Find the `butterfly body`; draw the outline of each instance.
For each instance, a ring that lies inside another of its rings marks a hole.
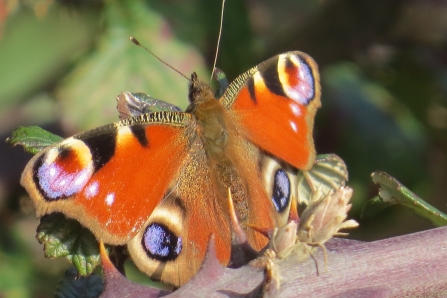
[[[131,104],[122,103],[127,93],[123,93],[117,98],[121,121],[76,135],[43,150],[30,161],[24,171],[21,182],[34,200],[37,217],[58,211],[77,220],[92,231],[98,239],[113,245],[127,245],[130,254],[137,266],[153,278],[178,286],[188,281],[202,265],[210,237],[214,234],[217,258],[224,265],[229,265],[232,258],[232,248],[237,242],[233,233],[228,202],[228,188],[231,192],[235,211],[239,222],[272,229],[286,223],[291,202],[296,196],[296,174],[299,169],[309,169],[315,158],[312,136],[313,119],[320,102],[319,78],[315,63],[306,53],[290,52],[272,58],[246,72],[229,85],[222,97],[217,101],[208,84],[201,83],[193,73],[189,93],[190,105],[184,113],[174,109],[150,113],[141,112],[138,100]],[[244,228],[248,244],[258,252],[268,243],[268,239],[252,229]]]

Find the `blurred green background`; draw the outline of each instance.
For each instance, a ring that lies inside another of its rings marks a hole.
[[[441,211],[447,211],[447,1],[431,0],[398,1],[378,0],[300,0],[227,0],[220,51],[217,66],[225,71],[230,80],[249,68],[274,55],[291,50],[300,50],[308,53],[318,62],[321,74],[323,107],[317,115],[315,134],[317,153],[336,153],[347,163],[354,192],[352,216],[360,221],[360,228],[351,232],[351,239],[374,240],[432,228],[430,223],[397,206],[388,209],[378,217],[366,221],[358,218],[364,203],[377,194],[377,189],[370,181],[370,173],[377,170],[386,171]],[[154,97],[185,107],[187,102],[187,81],[127,40],[132,35],[167,62],[187,75],[196,70],[205,81],[209,77],[215,53],[219,24],[221,0],[112,1],[60,0],[0,0],[0,139],[5,140],[14,129],[22,125],[39,125],[57,134],[65,136],[117,120],[115,97],[121,91],[144,92]],[[20,174],[30,157],[20,148],[12,148],[0,141],[0,297],[52,297],[58,280],[69,263],[44,259],[41,245],[34,238],[38,221],[34,217],[31,202],[19,183]]]

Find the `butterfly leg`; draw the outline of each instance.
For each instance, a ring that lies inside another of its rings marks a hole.
[[[248,242],[246,235],[240,223],[235,210],[232,197],[231,190],[232,189],[228,188],[228,202],[231,225],[232,231],[235,237],[235,241],[233,241],[231,259],[229,267],[233,268],[237,268],[248,263],[251,259],[252,260],[258,256],[258,252],[253,249]]]

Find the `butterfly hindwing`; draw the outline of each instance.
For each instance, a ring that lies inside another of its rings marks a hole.
[[[313,123],[316,111],[320,106],[320,89],[319,76],[316,64],[312,58],[303,52],[288,52],[274,57],[267,60],[238,77],[227,89],[221,100],[230,111],[242,132],[248,139],[268,152],[282,159],[297,168],[305,170],[309,169],[315,160],[315,152],[312,135],[313,129]]]
[[[42,151],[29,162],[22,176],[21,182],[35,203],[36,217],[53,212],[60,211],[69,217],[74,218],[93,232],[98,239],[110,244],[124,244],[133,238],[162,198],[170,182],[177,173],[182,162],[185,159],[189,144],[191,118],[187,114],[179,113],[161,112],[133,118],[76,135]]]
[[[155,208],[144,227],[128,245],[128,249],[138,268],[154,279],[164,281],[177,286],[186,283],[199,269],[203,262],[211,235],[214,235],[214,239],[217,258],[221,264],[227,265],[230,259],[230,249],[232,241],[228,215],[228,205],[216,190],[211,179],[211,175],[203,149],[200,151],[200,144],[196,144],[199,150],[193,151],[185,160],[184,164],[177,177],[173,180],[163,201]]]
[[[277,226],[281,226],[287,223],[288,212],[291,198],[295,195],[296,191],[294,184],[296,180],[296,169],[284,162],[265,152],[249,141],[242,134],[237,134],[236,148],[229,150],[232,157],[234,167],[240,180],[239,184],[235,178],[231,187],[235,208],[241,223],[246,223],[264,229],[272,230]],[[247,240],[251,247],[258,251],[265,247],[269,239],[253,229],[249,228],[245,230]],[[279,171],[284,174],[280,178],[277,173]]]

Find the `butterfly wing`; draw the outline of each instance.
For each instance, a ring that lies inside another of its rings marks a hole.
[[[228,264],[231,251],[231,236],[228,214],[228,205],[218,198],[207,164],[206,155],[201,142],[195,137],[197,124],[190,114],[175,112],[162,112],[142,115],[76,135],[42,151],[29,162],[22,176],[21,182],[34,201],[38,217],[57,211],[77,220],[92,231],[98,239],[110,244],[128,244],[130,255],[140,269],[156,280],[161,280],[177,286],[187,282],[199,269],[204,259],[211,234],[214,234],[217,259],[224,265]]]
[[[63,212],[66,216],[77,219],[80,223],[91,230],[98,239],[110,244],[124,244],[133,238],[147,220],[153,209],[160,203],[170,183],[177,173],[183,161],[188,155],[192,119],[189,114],[173,112],[161,112],[140,116],[82,133],[47,148],[32,158],[22,174],[21,182],[33,199],[37,217],[54,212]]]
[[[320,105],[320,93],[319,76],[316,64],[308,55],[300,52],[289,52],[274,57],[245,72],[229,85],[221,99],[223,105],[236,128],[244,146],[240,146],[235,150],[237,158],[236,166],[248,182],[247,211],[248,216],[246,222],[255,226],[272,230],[276,227],[286,225],[292,200],[297,198],[297,169],[309,169],[313,164],[315,157],[315,152],[312,134],[314,117],[317,109]],[[255,231],[248,229],[247,234],[249,242],[255,249],[261,249],[266,243],[266,239],[258,238]],[[253,162],[257,163],[256,168],[250,167]]]
[[[308,170],[312,165],[315,158],[315,152],[312,135],[314,118],[316,111],[321,105],[319,76],[316,64],[312,58],[303,52],[288,52],[269,59],[239,76],[226,90],[221,100],[224,106],[229,110],[245,137],[266,151],[299,169]]]
[[[119,115],[120,120],[128,119],[129,118],[139,116],[143,114],[150,113],[165,111],[181,112],[180,108],[172,104],[154,98],[149,95],[142,93],[121,92],[116,98],[117,102],[117,108]]]
[[[153,279],[164,281],[179,287],[196,274],[203,262],[211,235],[214,235],[216,255],[221,264],[225,266],[229,263],[231,251],[231,234],[228,213],[228,203],[219,198],[220,194],[213,183],[204,150],[200,143],[196,143],[195,148],[185,160],[179,174],[172,182],[166,195],[161,204],[157,206],[144,226],[133,240],[129,242],[128,249],[138,268],[147,274]]]

